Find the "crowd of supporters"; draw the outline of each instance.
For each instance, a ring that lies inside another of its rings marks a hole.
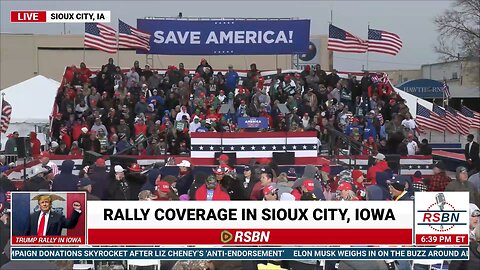
[[[72,66],[67,69],[63,84],[55,100],[58,110],[52,122],[50,151],[40,152],[40,146],[32,149],[41,164],[35,167],[22,189],[28,191],[86,191],[88,200],[293,200],[412,200],[415,191],[468,191],[471,205],[479,205],[479,173],[473,166],[469,176],[465,167],[458,167],[454,181],[446,174],[446,165],[441,162],[435,164],[432,177],[424,178],[419,171],[412,176],[398,175],[390,168],[385,155],[395,153],[403,155],[432,154],[427,141],[417,142],[417,128],[405,103],[382,77],[367,73],[358,81],[353,74],[342,80],[335,70],[328,74],[319,66],[307,67],[297,74],[284,74],[280,69],[268,84],[254,63],[243,79],[230,65],[226,73],[216,72],[204,58],[194,72],[185,69],[183,65],[171,66],[162,75],[146,66],[142,69],[136,61],[128,72],[124,72],[110,60],[95,74],[82,63],[79,68]],[[49,160],[51,154],[80,156],[85,151],[93,151],[103,154],[128,154],[132,155],[189,154],[191,132],[248,132],[238,128],[236,120],[241,117],[266,117],[270,126],[267,131],[293,131],[316,130],[321,143],[331,152],[344,148],[351,154],[367,154],[375,160],[364,175],[361,170],[345,170],[337,175],[329,175],[319,166],[306,166],[302,176],[297,174],[294,167],[283,173],[274,162],[253,161],[245,166],[233,165],[226,154],[218,158],[219,165],[209,172],[195,171],[195,165],[184,159],[170,165],[178,166],[178,171],[166,174],[166,168],[153,167],[144,173],[138,164],[112,166],[109,173],[104,159],[100,158],[92,165],[84,167],[77,176],[73,172],[74,162],[66,159],[59,168]],[[316,267],[316,261],[290,262],[290,269],[307,269],[304,265]],[[16,189],[2,173],[0,179],[3,193]],[[248,262],[239,262],[239,269],[256,269]],[[223,103],[229,106],[228,112],[222,114],[218,111]],[[278,104],[286,104],[289,113],[281,113]],[[347,141],[339,140],[335,132],[340,132]]]
[[[256,64],[252,64],[245,77],[240,77],[231,64],[226,72],[216,72],[204,58],[194,71],[186,70],[182,62],[178,66],[169,66],[165,72],[154,71],[147,65],[141,69],[137,60],[131,69],[125,72],[110,59],[99,71],[94,73],[82,62],[79,68],[72,66],[67,68],[62,86],[55,100],[58,110],[51,124],[51,151],[58,155],[80,154],[84,151],[93,151],[104,154],[122,153],[135,155],[188,154],[190,150],[190,133],[195,132],[244,132],[249,130],[239,128],[237,120],[243,117],[264,117],[268,123],[268,128],[259,131],[317,131],[320,144],[331,153],[342,148],[349,149],[351,154],[398,153],[402,155],[431,154],[427,140],[417,141],[417,128],[404,101],[392,88],[387,78],[366,72],[359,81],[352,73],[342,80],[334,69],[329,75],[318,65],[313,67],[307,66],[303,71],[296,73],[284,73],[279,68],[276,75],[266,79],[257,68]],[[350,149],[331,136],[330,128],[343,133],[351,140],[359,144],[360,148]],[[287,105],[288,112],[280,110],[279,104]],[[220,112],[220,107],[225,104],[227,109]],[[35,155],[39,154],[40,149],[34,149]]]

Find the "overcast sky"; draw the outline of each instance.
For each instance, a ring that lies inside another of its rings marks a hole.
[[[438,62],[438,56],[433,50],[438,36],[432,19],[451,7],[452,1],[293,1],[174,1],[67,1],[0,1],[1,32],[18,33],[63,34],[64,24],[13,24],[9,22],[9,11],[14,9],[19,10],[112,10],[112,27],[119,28],[116,24],[118,18],[132,25],[136,25],[136,19],[148,16],[175,16],[182,11],[184,17],[254,17],[258,18],[275,17],[303,18],[311,20],[311,34],[328,34],[328,23],[330,19],[330,10],[333,14],[333,24],[363,38],[367,39],[367,26],[396,33],[402,38],[404,46],[397,56],[374,53],[369,54],[369,69],[417,69],[423,64]],[[334,53],[334,67],[340,70],[360,70],[366,63],[366,54]],[[83,34],[84,29],[83,24],[67,24],[67,34]]]

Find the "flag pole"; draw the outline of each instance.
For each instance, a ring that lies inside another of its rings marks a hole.
[[[1,108],[0,111],[2,115],[3,113],[3,102],[5,93],[3,91],[0,96],[0,103]],[[0,133],[0,150],[2,146],[1,132]],[[6,135],[6,132],[5,133]]]
[[[330,24],[333,24],[333,10],[330,10]]]
[[[83,53],[83,62],[85,62],[86,55],[85,40],[85,36],[86,30],[85,32],[86,28],[85,30],[86,26],[86,24],[85,22],[84,29],[84,38]]]
[[[368,72],[369,68],[369,51],[367,47],[366,58],[366,69]],[[367,28],[369,32],[369,21],[367,27]],[[368,39],[368,32],[367,33],[367,41]],[[367,45],[368,47],[368,42]]]
[[[120,61],[120,57],[119,42],[119,35],[118,31],[116,31],[116,35],[117,51],[117,62],[118,66],[120,66],[121,69]],[[117,20],[120,22],[120,19]]]

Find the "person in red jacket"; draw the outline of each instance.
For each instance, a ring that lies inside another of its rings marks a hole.
[[[134,124],[135,136],[142,134],[145,136],[147,135],[147,125],[146,125],[144,120],[140,118],[137,122],[137,123]]]
[[[38,140],[36,132],[33,132],[33,130],[30,134],[31,152],[33,157],[40,155],[41,145],[41,144],[40,140]]]
[[[92,73],[90,69],[85,66],[87,65],[83,62],[81,63],[80,64],[80,69],[78,71],[80,74],[80,79],[81,79],[83,83],[88,83],[90,80],[91,75],[92,77]]]
[[[367,169],[367,180],[368,184],[372,185],[376,185],[376,176],[377,172],[383,172],[389,169],[388,163],[387,163],[385,155],[381,153],[378,153],[378,154],[374,156],[375,160],[375,165]]]
[[[217,181],[214,175],[209,175],[206,180],[205,184],[201,185],[196,192],[195,195],[196,200],[203,201],[207,200],[208,201],[229,201],[230,197],[227,192],[222,189],[221,185],[217,184]]]

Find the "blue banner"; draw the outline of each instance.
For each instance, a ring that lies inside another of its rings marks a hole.
[[[268,128],[268,119],[264,117],[251,117],[249,118],[238,118],[238,127],[241,128],[245,128],[250,129],[248,128],[255,129],[253,128],[257,129],[262,128],[260,129]]]
[[[406,92],[421,98],[442,98],[443,94],[443,82],[427,79],[420,79],[416,80],[411,80],[403,83],[395,87]]]
[[[185,247],[177,248],[119,248],[114,247],[102,248],[75,248],[61,247],[57,248],[47,247],[12,247],[12,259],[17,260],[117,260],[140,259],[175,260],[301,260],[387,260],[423,259],[444,260],[468,260],[469,247],[436,247],[390,248],[356,247],[349,248],[319,247],[258,247],[246,248],[234,247],[202,248]]]
[[[179,20],[157,20],[137,19],[137,28],[142,31],[151,34],[150,43],[151,48],[149,52],[138,50],[137,53],[142,53],[170,55],[262,55],[285,54],[296,54],[308,52],[309,42],[310,20],[211,20],[197,20],[193,21]]]

